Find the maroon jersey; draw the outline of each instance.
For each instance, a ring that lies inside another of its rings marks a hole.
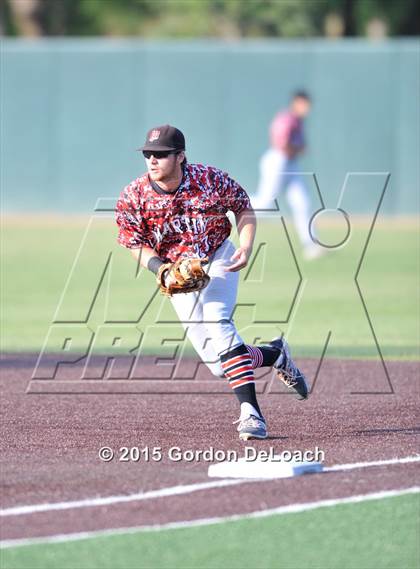
[[[250,200],[244,189],[224,172],[216,168],[199,164],[185,164],[182,182],[178,189],[173,193],[164,192],[151,182],[148,173],[136,179],[123,189],[116,207],[116,220],[119,227],[118,242],[126,248],[139,248],[144,245],[153,248],[164,262],[174,261],[181,257],[206,257],[214,253],[230,234],[232,227],[226,214],[229,210],[238,215],[242,210],[250,207]]]
[[[272,147],[282,152],[288,152],[288,146],[302,148],[305,144],[302,119],[293,114],[290,110],[285,110],[287,111],[277,113],[273,120],[270,127],[270,137]]]

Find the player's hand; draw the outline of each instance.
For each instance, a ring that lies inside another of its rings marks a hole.
[[[234,253],[231,258],[233,264],[225,268],[225,272],[235,272],[240,270],[246,266],[252,251],[253,250],[245,247],[239,247]]]

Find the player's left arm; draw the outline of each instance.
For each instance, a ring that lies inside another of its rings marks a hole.
[[[256,217],[252,207],[247,207],[235,215],[235,217],[239,238],[239,247],[234,253],[231,258],[234,263],[225,269],[226,271],[233,272],[238,271],[245,267],[248,263],[248,261],[252,253],[256,230]]]

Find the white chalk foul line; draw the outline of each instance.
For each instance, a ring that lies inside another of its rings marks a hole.
[[[416,462],[420,461],[420,455],[417,455],[396,459],[381,460],[368,462],[361,462],[336,465],[329,467],[324,467],[323,471],[326,472],[340,471],[372,467],[379,466],[383,466],[397,464],[404,464],[409,463]]]
[[[71,501],[18,506],[7,508],[0,510],[0,517],[35,514],[45,512],[81,508],[85,508],[105,506],[121,503],[133,502],[174,496],[216,488],[221,488],[241,484],[273,480],[269,478],[262,479],[222,479],[222,480],[163,488],[155,490],[127,495],[115,495]],[[398,464],[402,464],[420,461],[420,455],[407,457],[382,460],[371,462],[362,462],[337,465],[324,468],[324,472],[356,469],[377,466],[384,466]]]
[[[181,529],[260,518],[272,516],[304,512],[321,508],[332,507],[340,505],[360,503],[367,501],[378,500],[411,494],[420,493],[420,486],[403,489],[384,491],[347,497],[348,498],[333,499],[282,506],[270,509],[256,511],[245,514],[239,514],[223,517],[206,518],[197,520],[176,522],[159,525],[141,526],[101,530],[68,534],[61,534],[47,537],[7,540],[0,542],[0,549],[42,544],[59,543],[103,537],[110,537],[123,534],[127,535],[142,532],[150,532]]]
[[[205,490],[240,484],[245,481],[241,479],[223,479],[223,480],[170,487],[149,491],[126,495],[113,495],[105,497],[89,498],[81,500],[52,503],[47,503],[13,507],[0,510],[0,517],[12,516],[45,512],[49,511],[91,507],[95,507],[111,505],[119,503],[148,500],[165,497],[170,497]]]

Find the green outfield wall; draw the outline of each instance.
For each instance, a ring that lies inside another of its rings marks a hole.
[[[307,121],[308,151],[302,163],[302,170],[316,173],[328,207],[334,207],[347,173],[360,173],[348,198],[358,201],[354,208],[361,212],[370,211],[374,205],[370,198],[368,173],[391,172],[391,178],[382,209],[383,213],[411,213],[419,211],[419,44],[418,39],[371,42],[363,40],[247,41],[180,41],[152,42],[112,39],[58,39],[34,41],[1,39],[1,182],[4,210],[9,211],[92,211],[98,198],[115,198],[123,186],[143,171],[144,166],[136,148],[142,144],[145,131],[152,126],[168,122],[176,125],[186,133],[189,160],[223,167],[252,194],[256,189],[259,158],[267,146],[267,127],[274,113],[286,104],[292,89],[303,87],[313,95],[313,112]]]

